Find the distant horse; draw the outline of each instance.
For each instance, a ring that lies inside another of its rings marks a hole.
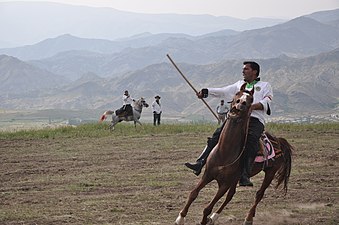
[[[203,211],[203,217],[200,225],[213,225],[226,205],[230,202],[236,191],[237,184],[240,178],[241,172],[241,167],[240,160],[243,153],[247,136],[249,117],[249,109],[253,101],[253,91],[246,91],[243,86],[240,91],[233,98],[227,120],[220,136],[218,143],[214,148],[207,159],[205,171],[201,179],[193,190],[192,190],[184,207],[180,212],[175,222],[176,225],[184,225],[186,216],[190,206],[197,197],[200,191],[211,181],[216,180],[218,184],[218,191],[213,199]],[[272,145],[276,148],[277,153],[274,159],[268,162],[256,163],[252,166],[251,177],[257,174],[262,170],[266,173],[261,186],[256,195],[255,202],[245,218],[244,225],[249,225],[253,224],[253,218],[255,215],[257,205],[263,197],[265,191],[275,177],[277,181],[276,188],[284,181],[284,192],[286,195],[287,187],[291,169],[291,158],[293,147],[283,138],[276,138],[271,135],[267,134],[267,136],[271,141]],[[227,195],[225,201],[215,213],[209,218],[215,204],[224,196],[227,191]]]
[[[126,117],[124,116],[117,115],[111,110],[106,111],[100,118],[99,122],[100,122],[104,121],[107,117],[108,115],[112,115],[112,120],[110,126],[109,125],[110,130],[114,130],[114,126],[118,123],[122,121],[134,121],[135,128],[137,123],[141,125],[142,125],[140,121],[138,120],[140,119],[143,107],[147,107],[146,108],[150,105],[148,105],[143,97],[140,98],[140,99],[134,102],[133,107],[133,115],[130,115]]]

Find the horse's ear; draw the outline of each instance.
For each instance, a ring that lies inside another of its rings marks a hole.
[[[241,86],[240,91],[244,91],[246,86],[246,83],[245,83]]]

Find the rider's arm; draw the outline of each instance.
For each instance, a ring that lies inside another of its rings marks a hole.
[[[260,103],[256,103],[251,105],[252,110],[263,110],[264,108],[262,104]]]
[[[229,100],[233,98],[233,96],[239,89],[239,82],[235,82],[237,83],[220,88],[206,88],[202,89],[199,93],[197,93],[198,98],[206,98],[210,96],[214,97],[225,98]]]
[[[263,99],[259,101],[261,104],[263,108],[260,110],[264,110],[269,116],[271,114],[270,109],[270,104],[272,100],[273,96],[273,93],[271,85],[268,83],[267,83],[264,89]]]

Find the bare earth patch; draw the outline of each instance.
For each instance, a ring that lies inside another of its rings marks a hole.
[[[210,133],[195,133],[136,135],[127,137],[117,136],[113,133],[109,136],[98,138],[65,138],[0,140],[0,224],[96,224],[133,225],[163,225],[173,224],[190,191],[199,179],[184,167],[185,161],[193,161],[205,144],[206,138]],[[306,132],[283,131],[274,135],[285,137],[296,149],[293,156],[292,172],[289,183],[289,189],[286,196],[279,190],[269,187],[262,202],[259,204],[254,222],[261,225],[276,224],[322,224],[326,225],[339,224],[338,189],[339,180],[338,176],[339,166],[338,159],[339,151],[339,131],[331,132],[318,132],[311,130]],[[255,194],[260,185],[263,176],[260,174],[253,179],[255,187],[251,188],[239,187],[235,196],[219,218],[217,224],[241,224],[254,200]],[[203,189],[191,208],[186,220],[188,225],[200,222],[203,209],[216,193],[216,182]]]

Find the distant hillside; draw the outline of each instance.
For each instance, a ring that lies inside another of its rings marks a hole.
[[[339,44],[338,9],[299,17],[277,25],[240,32],[223,28],[206,34],[194,35],[179,32],[173,33],[151,33],[143,27],[143,32],[113,41],[101,39],[79,37],[68,34],[46,39],[36,44],[14,48],[0,49],[0,78],[0,109],[29,109],[100,110],[115,109],[121,106],[121,95],[126,88],[134,98],[145,97],[150,104],[155,95],[161,95],[165,113],[172,115],[198,115],[211,116],[167,59],[165,54],[170,54],[197,89],[204,87],[226,85],[242,78],[241,74],[242,62],[249,59],[258,61],[262,67],[261,79],[270,81],[274,89],[274,102],[272,108],[275,115],[297,114],[323,111],[327,112],[339,109],[339,85],[338,81],[339,61]],[[126,13],[105,8],[76,7],[50,3],[47,11],[32,19],[40,18],[53,11],[50,6],[55,6],[57,10],[70,10],[60,20],[67,19],[70,13],[81,8],[81,12],[89,12],[87,19],[102,13],[107,16],[105,21],[110,19],[125,18]],[[6,24],[16,25],[14,21],[10,22],[2,20],[12,10],[17,9],[25,15],[31,13],[28,9],[46,9],[44,4],[33,4],[23,12],[22,4],[0,3],[1,6],[11,7],[5,14],[0,13],[0,28]],[[216,18],[221,24],[225,18],[185,16],[185,25],[196,23],[198,18],[203,18],[205,24],[209,21],[212,28]],[[79,18],[75,17],[75,20],[63,21],[66,28],[74,26]],[[151,15],[137,15],[128,13],[143,22],[145,18],[154,19]],[[61,28],[57,26],[60,21],[54,21],[47,30],[54,26],[54,30],[59,32]],[[211,106],[215,106],[220,99],[208,99]],[[170,14],[163,17],[157,17],[159,23],[165,18],[174,20]],[[92,23],[102,22],[103,18],[99,18]],[[109,25],[104,23],[99,29]],[[118,28],[123,29],[120,22]],[[84,27],[79,26],[79,32]],[[114,25],[109,31],[114,31]]]
[[[88,74],[68,85],[47,91],[29,95],[23,94],[18,94],[14,97],[10,97],[13,90],[0,89],[1,97],[0,108],[31,109],[48,109],[52,108],[63,109],[100,109],[104,110],[117,108],[121,106],[121,95],[126,88],[134,98],[145,97],[148,102],[152,101],[155,95],[160,94],[164,110],[169,115],[181,115],[185,116],[194,114],[210,116],[204,105],[200,101],[171,64],[167,61],[166,63],[155,64],[136,71],[126,73],[119,77],[109,78],[102,78],[94,74]],[[261,78],[272,83],[274,91],[274,103],[271,108],[275,116],[291,113],[308,113],[321,111],[326,112],[336,110],[339,106],[339,82],[337,78],[339,69],[339,49],[310,57],[297,59],[284,56],[268,59],[256,59],[262,66]],[[243,60],[225,60],[218,63],[203,65],[195,65],[178,63],[179,67],[197,89],[205,87],[220,87],[242,79],[241,70]],[[218,103],[219,99],[207,99],[212,107]],[[172,57],[176,62],[176,53]],[[32,85],[27,82],[27,86]]]
[[[178,37],[192,39],[199,38],[199,36],[196,37],[184,34],[156,34],[144,33],[144,34],[118,40],[114,41],[99,39],[92,39],[76,37],[69,34],[65,34],[54,38],[49,38],[33,45],[28,45],[20,47],[10,48],[4,48],[0,49],[0,53],[10,55],[18,58],[22,60],[34,60],[52,57],[63,52],[74,51],[85,51],[106,54],[111,54],[119,52],[126,48],[138,48],[154,46],[169,38]],[[230,35],[238,33],[234,31],[228,30],[214,33],[210,35]]]
[[[339,8],[335,10],[331,10],[316,12],[305,16],[311,18],[318,21],[322,23],[332,23],[334,21],[339,20]]]
[[[0,28],[1,32],[0,41],[16,43],[20,46],[35,43],[48,38],[59,36],[63,34],[71,34],[79,37],[114,40],[118,38],[128,37],[145,32],[149,32],[154,34],[163,33],[183,33],[191,35],[200,35],[226,29],[230,29],[239,31],[275,25],[285,21],[280,19],[255,18],[246,20],[223,16],[219,17],[208,15],[191,15],[169,14],[146,14],[127,12],[116,10],[112,8],[103,8],[71,5],[46,2],[0,2]]]
[[[50,38],[42,41],[36,44],[14,48],[8,48],[0,49],[0,53],[7,54],[24,60],[41,59],[50,57],[55,55],[61,52],[72,50],[83,50],[96,52],[101,53],[111,53],[119,51],[124,48],[117,42],[107,40],[93,39],[88,39],[76,37],[68,34],[66,34],[55,38]]]
[[[327,52],[339,47],[339,29],[330,25],[324,24],[306,17],[300,17],[279,25],[260,29],[246,31],[238,33],[223,32],[213,33],[202,36],[195,37],[182,35],[147,35],[135,38],[119,43],[120,48],[125,44],[134,42],[134,46],[140,45],[134,48],[125,48],[121,51],[108,54],[89,52],[93,49],[86,48],[86,51],[75,51],[61,52],[56,55],[49,58],[31,61],[31,63],[54,73],[66,76],[70,79],[74,80],[78,78],[84,73],[89,72],[93,72],[103,77],[109,77],[118,76],[122,73],[144,68],[145,66],[168,61],[164,56],[168,53],[176,53],[178,62],[184,62],[192,64],[211,64],[226,59],[259,58],[273,58],[282,55],[286,55],[292,57],[304,57],[318,54],[322,52]],[[51,46],[55,46],[54,42],[58,43],[59,37],[50,41]],[[111,47],[107,46],[103,49],[110,50],[115,43],[111,42]],[[92,44],[91,46],[97,46],[100,44]],[[27,48],[28,53],[33,51]],[[81,41],[86,42],[86,40],[80,39]],[[104,51],[95,50],[102,53]],[[70,37],[72,40],[76,37]],[[94,40],[87,40],[90,42]]]
[[[43,90],[45,91],[50,89],[59,87],[64,85],[69,82],[67,79],[63,78],[45,70],[43,70],[21,61],[13,57],[5,55],[0,55],[0,86],[1,94],[6,96],[10,98],[16,95],[21,96],[30,92],[38,91],[39,92]]]

